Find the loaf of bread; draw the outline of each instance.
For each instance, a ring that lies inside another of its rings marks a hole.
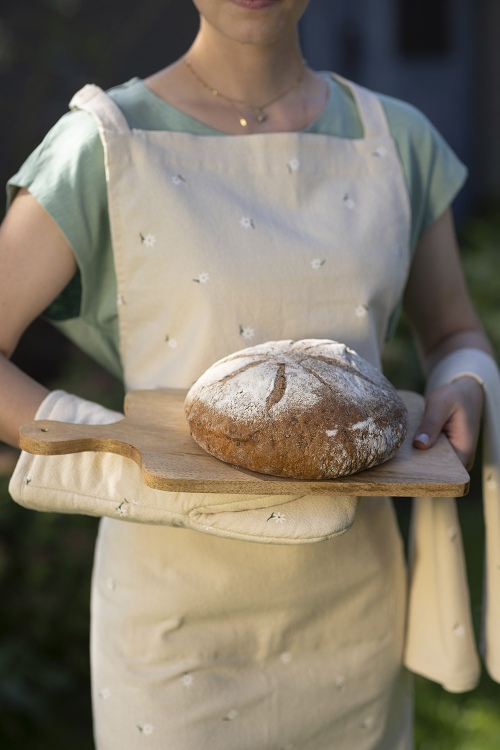
[[[191,387],[185,401],[185,412],[193,439],[210,454],[230,464],[264,474],[301,479],[327,479],[351,474],[381,463],[395,455],[406,435],[408,424],[407,411],[396,390],[378,370],[343,344],[329,340],[308,339],[270,342],[241,350],[215,363]]]

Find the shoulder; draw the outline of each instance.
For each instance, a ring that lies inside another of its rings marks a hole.
[[[389,132],[395,143],[405,179],[412,217],[411,236],[412,248],[425,231],[448,207],[462,186],[467,176],[467,169],[435,126],[424,113],[412,104],[395,97],[365,88],[364,93],[376,98],[380,102],[387,121]],[[347,84],[343,89],[344,109],[350,116],[345,119],[351,127],[350,137],[362,137],[361,121],[358,114],[358,131],[352,127],[356,110],[354,94]]]
[[[463,185],[467,175],[467,169],[443,136],[425,114],[411,104],[386,95],[378,95],[386,115],[391,134],[396,144],[405,174],[412,211],[412,245],[415,245],[423,234],[450,205]]]
[[[398,145],[406,151],[411,147],[415,151],[419,152],[423,149],[428,149],[433,142],[438,143],[443,140],[437,130],[426,116],[416,107],[406,101],[365,87],[331,73],[321,73],[327,77],[330,89],[330,96],[322,123],[326,132],[349,138],[358,138],[363,137],[363,132],[360,113],[356,101],[355,92],[357,88],[360,94],[376,99],[381,105],[386,118],[390,133]]]
[[[138,78],[134,78],[129,81],[106,91],[107,94],[121,110],[131,128],[148,130],[153,129],[169,129],[168,117],[169,113],[169,106],[161,100],[147,88],[142,80]]]
[[[395,140],[400,144],[412,149],[417,153],[424,154],[430,150],[447,147],[445,140],[427,116],[415,106],[405,101],[383,94],[377,94],[386,115],[391,133]]]
[[[100,137],[94,120],[88,113],[81,110],[73,110],[63,115],[47,134],[38,149],[38,158],[42,160],[56,157],[58,161],[66,160],[73,161],[95,150],[99,150],[100,144]]]
[[[51,129],[14,175],[8,180],[8,203],[12,200],[18,189],[22,187],[28,189],[45,209],[53,216],[56,211],[57,203],[63,199],[67,204],[69,194],[68,190],[85,183],[92,178],[102,162],[102,147],[97,129],[91,117],[84,112],[75,111],[65,114]]]
[[[427,116],[417,107],[406,101],[341,78],[336,81],[337,85],[335,88],[337,99],[334,104],[343,108],[348,116],[348,121],[353,119],[354,113],[359,117],[354,94],[357,88],[360,94],[377,99],[380,103],[385,114],[391,135],[399,143],[411,144],[417,151],[423,147],[429,148],[432,143],[445,144],[444,140]],[[331,78],[335,80],[335,76],[331,74]]]
[[[433,128],[432,124],[420,109],[406,101],[395,97],[380,93],[375,93],[381,103],[390,122],[396,125],[405,127],[415,135],[424,135],[428,130]]]
[[[106,94],[123,110],[132,109],[143,104],[145,87],[141,79],[136,76],[128,81],[119,85],[114,86],[106,90]]]
[[[36,197],[47,195],[59,184],[78,182],[92,176],[103,158],[102,144],[93,118],[83,111],[71,111],[62,116],[49,131],[42,141],[21,166],[16,174],[11,177],[8,184],[11,199],[17,188],[24,187],[35,193]]]
[[[392,136],[396,142],[401,158],[407,165],[408,170],[419,173],[422,179],[427,181],[434,175],[439,175],[441,180],[461,183],[465,177],[467,170],[447,141],[427,116],[414,106],[401,100],[386,95],[378,94],[379,99],[385,112]]]
[[[70,188],[76,192],[83,191],[91,194],[96,191],[103,195],[103,190],[97,190],[96,186],[105,185],[104,159],[103,147],[96,120],[91,114],[83,109],[72,109],[61,117],[54,125],[16,173],[9,181],[9,192],[11,199],[18,187],[25,187],[35,193],[43,204],[52,195],[61,194],[61,189],[65,192]],[[138,78],[109,90],[108,94],[123,110],[127,118],[137,119],[142,108],[141,97],[142,86],[138,85]]]

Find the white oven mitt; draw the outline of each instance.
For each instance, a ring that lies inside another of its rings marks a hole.
[[[450,692],[462,692],[475,688],[480,676],[480,667],[473,632],[463,548],[455,500],[450,498],[415,498],[412,522],[408,617],[405,662],[409,669],[441,684]],[[496,362],[483,351],[476,349],[461,349],[445,357],[430,375],[427,389],[428,393],[460,377],[471,375],[483,385],[485,396],[485,407],[483,433],[483,499],[486,534],[483,617],[483,639],[482,648],[487,669],[493,679],[500,683],[500,378]]]
[[[219,536],[266,543],[297,544],[321,541],[341,534],[348,530],[354,521],[358,502],[356,497],[304,495],[248,495],[168,492],[151,488],[143,483],[139,466],[133,460],[115,454],[91,451],[59,456],[36,455],[22,452],[9,486],[12,498],[22,506],[37,510],[111,517],[136,522],[186,527]],[[39,408],[35,418],[85,424],[104,424],[118,421],[123,415],[59,390],[50,393]]]

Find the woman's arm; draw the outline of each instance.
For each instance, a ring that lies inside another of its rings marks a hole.
[[[418,244],[405,294],[404,304],[416,341],[423,368],[426,375],[445,356],[455,350],[466,347],[478,348],[493,356],[492,349],[473,308],[469,297],[461,267],[451,211],[447,210],[430,228]],[[442,431],[447,435],[465,467],[470,468],[473,462],[479,433],[483,401],[482,387],[471,377],[464,377],[434,391],[427,399],[424,416],[413,443],[419,448],[427,448],[433,445]]]
[[[0,440],[17,446],[19,426],[33,418],[40,404],[48,393],[47,389],[29,377],[9,361],[22,335],[31,322],[40,315],[65,287],[77,270],[76,262],[70,246],[58,226],[33,197],[25,190],[20,190],[0,228]]]

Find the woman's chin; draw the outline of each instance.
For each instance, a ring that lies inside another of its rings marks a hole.
[[[265,9],[280,2],[280,0],[232,0],[233,3],[249,10],[260,10]]]

